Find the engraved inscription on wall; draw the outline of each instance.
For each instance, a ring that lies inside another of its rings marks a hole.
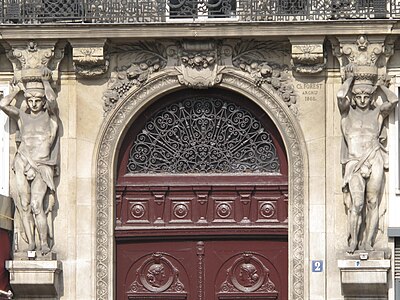
[[[318,100],[323,98],[324,84],[322,83],[296,83],[296,87],[300,96],[300,98],[307,102],[314,102]]]

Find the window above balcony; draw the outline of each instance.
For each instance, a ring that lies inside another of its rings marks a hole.
[[[66,23],[112,23],[116,24],[127,23],[150,23],[188,21],[192,22],[201,21],[244,21],[248,22],[279,21],[308,21],[350,19],[400,19],[400,4],[395,0],[247,0],[111,0],[1,0],[0,5],[0,24],[35,24],[61,22]]]

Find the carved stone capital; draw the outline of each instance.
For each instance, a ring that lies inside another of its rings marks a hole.
[[[3,44],[6,50],[7,57],[11,62],[13,66],[15,79],[18,81],[28,82],[41,80],[43,69],[47,68],[52,71],[52,80],[57,81],[59,76],[58,71],[58,67],[64,55],[65,42],[59,42],[56,40],[42,40],[34,41],[36,40],[27,41],[9,41]]]
[[[324,53],[323,38],[311,39],[304,40],[304,38],[294,37],[290,37],[291,45],[291,63],[293,70],[299,73],[309,74],[313,74],[321,72],[325,68],[326,64],[326,58]]]
[[[217,65],[218,52],[216,43],[212,41],[183,41],[178,50],[178,59],[181,65],[176,68],[179,73],[178,78],[180,83],[189,87],[196,88],[206,88],[214,86],[216,84],[221,82],[222,76],[221,70],[225,67]]]
[[[364,35],[361,35],[357,37],[343,37],[331,38],[333,53],[338,59],[341,69],[341,76],[344,81],[353,71],[354,67],[359,68],[375,68],[377,73],[378,78],[385,80],[387,71],[386,69],[387,63],[394,51],[394,41],[391,37],[387,38],[384,36],[376,36],[368,37]]]
[[[105,50],[106,41],[105,39],[85,40],[71,40],[69,41],[73,48],[73,61],[76,73],[83,77],[91,77],[101,75],[108,71],[109,64],[109,60]]]

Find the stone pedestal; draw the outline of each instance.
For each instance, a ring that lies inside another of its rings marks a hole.
[[[53,260],[14,260],[10,261],[6,261],[6,267],[10,273],[10,282],[16,299],[23,298],[27,298],[31,299],[38,298],[57,298],[60,290],[60,283],[62,267],[61,261]]]
[[[338,265],[341,275],[341,284],[343,296],[350,298],[363,299],[370,299],[371,297],[379,299],[386,299],[388,292],[388,271],[390,268],[391,260],[385,258],[383,251],[379,252],[358,252],[353,255],[343,256],[343,259],[338,259]]]

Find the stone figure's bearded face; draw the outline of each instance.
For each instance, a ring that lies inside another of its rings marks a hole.
[[[41,92],[26,92],[25,95],[27,103],[32,113],[37,113],[43,110],[45,105],[45,103],[44,94]]]

